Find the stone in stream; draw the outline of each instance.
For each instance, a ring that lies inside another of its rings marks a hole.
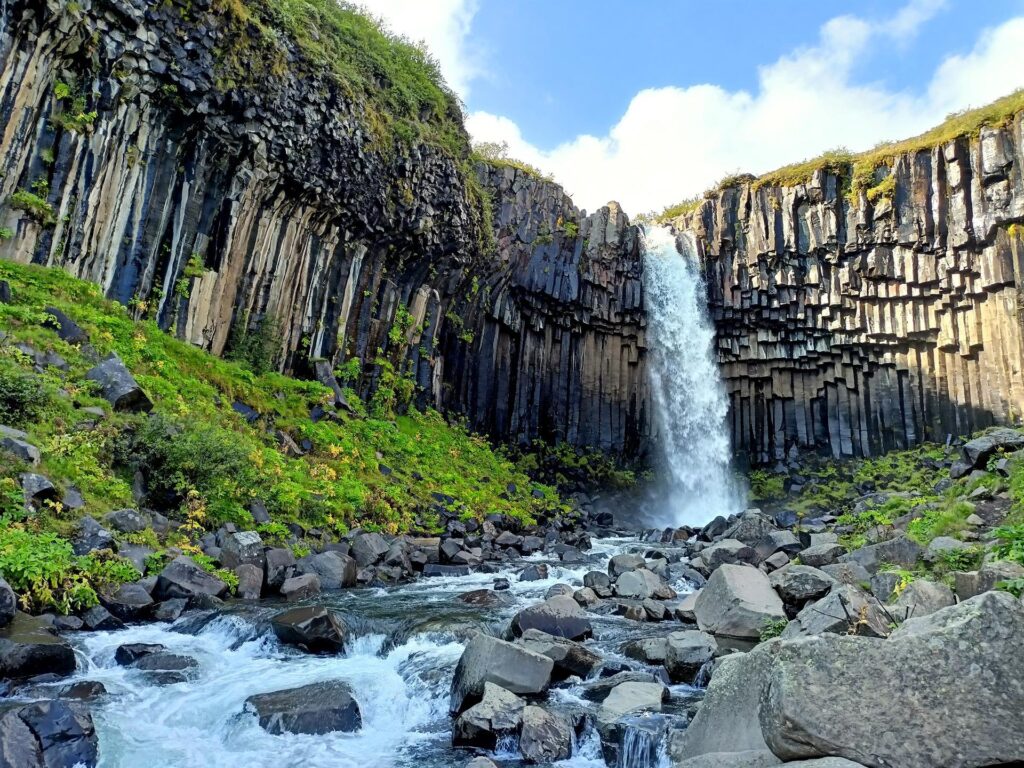
[[[660,712],[663,701],[668,700],[668,690],[662,683],[654,682],[627,681],[618,684],[610,690],[598,709],[597,716],[599,723],[610,724],[627,715],[643,712]]]
[[[615,594],[622,598],[643,600],[651,597],[665,586],[664,582],[655,574],[645,568],[639,568],[621,574],[616,580],[614,588]]]
[[[704,665],[712,661],[718,649],[718,644],[712,636],[704,632],[695,630],[672,632],[666,639],[666,650],[664,665],[673,682],[692,683]]]
[[[547,564],[530,564],[521,571],[518,576],[518,581],[523,582],[527,582],[543,580],[548,578],[549,570]]]
[[[334,613],[321,606],[310,606],[290,609],[271,618],[271,627],[278,640],[284,644],[297,646],[312,653],[338,653],[343,651],[348,633],[347,627]]]
[[[785,639],[817,635],[825,633],[857,635],[882,638],[888,636],[893,617],[873,596],[854,586],[842,585],[833,589],[828,595],[804,607],[782,632],[781,637]]]
[[[627,641],[621,646],[620,651],[626,657],[651,665],[659,665],[664,664],[667,652],[667,637],[650,637]]]
[[[573,640],[584,639],[592,635],[592,625],[586,614],[570,596],[556,596],[539,604],[521,610],[513,617],[509,631],[514,638],[520,636],[529,629],[537,629],[548,634]]]
[[[85,374],[85,378],[99,383],[101,396],[113,405],[114,409],[120,411],[147,412],[152,409],[152,403],[132,376],[119,357],[113,353]]]
[[[359,567],[366,567],[380,562],[388,553],[390,548],[386,540],[378,532],[357,534],[352,540],[351,547],[351,553]]]
[[[158,621],[169,622],[176,621],[187,608],[187,600],[179,598],[162,601],[153,607],[153,618]]]
[[[93,768],[98,762],[98,743],[91,715],[81,702],[50,700],[7,708],[0,716],[0,765],[12,768],[62,768],[66,766],[83,766]]]
[[[470,747],[494,751],[501,737],[517,734],[522,725],[525,702],[516,695],[493,683],[486,682],[483,687],[483,693],[480,701],[463,712],[454,722],[452,744],[457,747]]]
[[[624,553],[613,556],[609,561],[607,567],[609,576],[613,579],[617,579],[622,574],[640,568],[646,567],[646,560],[640,555],[629,553]]]
[[[1019,718],[1024,709],[1024,677],[1021,673],[1020,645],[1024,632],[1024,604],[1005,592],[989,592],[965,602],[904,623],[887,640],[831,635],[793,642],[777,642],[760,701],[759,724],[769,746],[783,761],[834,755],[879,768],[969,768],[974,766],[1011,764],[1024,760],[1024,741],[1021,737]],[[896,717],[893,713],[920,713],[915,717]],[[743,695],[754,698],[753,685]]]
[[[486,682],[493,683],[513,693],[521,695],[535,695],[544,692],[550,684],[554,663],[551,658],[528,649],[478,632],[469,640],[457,665],[452,681],[450,710],[458,714],[481,699]]]
[[[755,567],[725,564],[715,570],[696,600],[694,611],[700,629],[711,634],[740,638],[758,639],[766,623],[786,619],[781,599],[771,586],[767,576]]]
[[[70,644],[56,635],[44,617],[34,617],[18,611],[8,625],[0,629],[0,678],[22,678],[47,673],[65,676],[76,670],[76,659]]]
[[[573,726],[570,720],[563,715],[552,713],[538,706],[531,705],[524,708],[522,716],[522,728],[519,741],[519,752],[528,763],[551,763],[570,758],[572,751],[573,735]]]
[[[243,563],[235,567],[234,572],[239,581],[236,590],[236,594],[239,599],[246,600],[256,600],[260,599],[264,577],[263,571],[259,566],[249,563]]]
[[[294,574],[296,563],[294,555],[289,548],[268,548],[265,553],[265,581],[268,589],[279,590],[288,578]]]
[[[564,679],[570,676],[575,676],[585,679],[601,665],[602,657],[582,644],[533,629],[527,629],[515,643],[550,658],[554,663],[553,679]]]
[[[357,565],[355,559],[350,556],[332,551],[328,551],[313,555],[309,555],[298,560],[295,570],[300,574],[314,574],[318,577],[320,589],[333,590],[354,587],[357,582]]]
[[[220,598],[228,592],[228,585],[216,576],[206,571],[185,555],[180,555],[165,567],[158,577],[153,596],[159,600],[182,598],[188,599],[203,595],[207,595]]]
[[[154,604],[153,599],[143,585],[138,582],[121,584],[113,594],[100,594],[101,603],[113,616],[124,622],[140,621],[148,616]]]
[[[289,602],[302,601],[320,593],[320,581],[316,574],[312,573],[287,578],[280,587],[280,594]]]
[[[260,726],[269,733],[277,735],[287,733],[317,735],[340,731],[345,732],[358,731],[362,726],[361,712],[349,686],[341,681],[317,682],[297,688],[250,696],[245,703],[245,711],[253,713],[257,716]]]
[[[189,679],[190,673],[198,667],[197,661],[190,657],[165,651],[155,651],[141,656],[132,663],[130,667],[147,673],[147,678],[152,682],[158,685],[167,685],[185,682]]]
[[[750,547],[754,547],[771,535],[780,532],[778,528],[772,520],[758,510],[752,509],[746,511],[740,515],[739,519],[722,534],[722,539],[735,539]],[[774,550],[767,554],[772,554]]]
[[[123,666],[130,666],[143,657],[157,653],[166,651],[166,647],[161,644],[149,643],[132,643],[121,645],[116,649],[114,659],[117,664]]]

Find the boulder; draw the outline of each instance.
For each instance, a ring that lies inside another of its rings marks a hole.
[[[228,592],[228,585],[219,578],[206,571],[185,555],[180,555],[165,567],[158,576],[153,596],[158,600],[177,598],[191,599],[204,595],[220,598]]]
[[[83,612],[81,618],[86,629],[93,631],[110,631],[124,628],[123,622],[112,614],[102,605],[96,605]]]
[[[697,600],[702,589],[699,589],[684,596],[675,607],[675,613],[677,618],[681,621],[692,622],[696,622],[695,609]]]
[[[553,679],[564,679],[570,676],[575,676],[585,679],[601,665],[602,657],[582,644],[560,637],[548,634],[536,629],[528,629],[516,641],[516,643],[534,652],[548,657],[554,662]]]
[[[965,600],[991,590],[1000,582],[1024,578],[1024,566],[1013,562],[1003,561],[984,563],[978,571],[964,572],[954,572],[954,591],[960,600]]]
[[[700,558],[708,570],[713,571],[717,569],[723,564],[752,563],[757,559],[755,550],[750,546],[736,539],[725,539],[712,544],[700,551]]]
[[[668,690],[661,682],[625,681],[612,687],[598,709],[597,716],[599,723],[610,724],[625,716],[642,712],[661,712],[662,702],[668,699]]]
[[[123,533],[135,533],[143,531],[150,526],[150,521],[148,517],[137,510],[128,508],[113,511],[104,516],[104,522],[111,528],[116,531]]]
[[[245,600],[256,600],[260,599],[264,577],[263,571],[259,566],[249,563],[242,563],[234,568],[234,572],[238,580],[238,585],[236,589],[236,593],[239,598]]]
[[[6,580],[0,577],[0,628],[4,627],[11,623],[17,613],[18,605],[17,596]]]
[[[140,573],[145,573],[147,566],[147,559],[156,552],[153,548],[143,545],[121,543],[118,547],[118,555],[122,558],[131,562]]]
[[[88,334],[73,320],[64,312],[53,306],[45,306],[44,311],[44,319],[42,325],[55,331],[58,337],[69,344],[75,346],[85,343],[89,340]]]
[[[320,589],[333,590],[352,587],[357,584],[357,565],[355,559],[350,556],[332,551],[328,551],[304,557],[299,560],[296,567],[297,572],[301,574],[314,574],[319,578]]]
[[[65,766],[80,766],[92,768],[98,763],[98,743],[91,715],[81,703],[57,700],[30,703],[6,709],[0,717],[0,765],[16,768],[61,768]]]
[[[964,462],[969,468],[984,469],[986,465],[988,458],[997,452],[1012,452],[1024,448],[1024,432],[1008,428],[997,428],[989,431],[985,434],[966,442],[962,448]]]
[[[1019,716],[1024,710],[1024,675],[1020,674],[1020,639],[1024,634],[1024,605],[1006,592],[990,592],[960,604],[906,622],[885,641],[870,638],[824,635],[804,641],[778,643],[760,709],[761,730],[772,751],[785,761],[834,755],[878,768],[968,768],[974,766],[1011,764],[1024,760],[1024,739],[1020,737]],[[893,717],[899,713],[919,713],[918,717]]]
[[[141,659],[147,656],[166,651],[166,647],[160,644],[150,643],[132,643],[119,646],[115,651],[114,659],[117,664],[121,666],[131,666]]]
[[[975,550],[975,546],[966,542],[946,536],[939,536],[930,541],[921,558],[929,563],[934,563],[951,554],[961,552],[970,552]]]
[[[518,581],[525,582],[540,581],[548,578],[549,570],[547,564],[531,564],[525,567],[518,575]]]
[[[152,409],[152,403],[133,377],[119,357],[115,354],[111,354],[85,374],[87,379],[97,382],[100,386],[100,395],[119,411],[147,412]]]
[[[694,757],[672,761],[673,768],[770,768],[783,764],[770,750],[749,750],[738,752],[725,752],[709,753]],[[674,757],[673,749],[670,742],[669,754]],[[681,737],[677,736],[677,740]]]
[[[767,576],[755,567],[725,564],[714,571],[706,586],[702,589],[695,603],[694,612],[700,629],[713,634],[739,638],[759,638],[764,624],[786,618],[783,604],[779,596],[772,588]]]
[[[494,751],[500,739],[506,736],[518,734],[522,724],[525,702],[514,694],[490,682],[485,682],[480,702],[465,710],[456,720],[453,727],[452,745],[458,747],[469,747]]]
[[[0,678],[22,678],[47,673],[66,675],[73,673],[76,668],[75,655],[70,645],[54,633],[50,624],[44,617],[34,617],[18,611],[8,625],[0,629]]]
[[[154,604],[154,600],[144,586],[138,582],[121,584],[112,594],[100,594],[101,603],[113,616],[124,622],[130,622],[141,621],[148,616]]]
[[[872,575],[866,568],[856,562],[840,562],[822,566],[820,570],[837,581],[837,583],[858,586],[870,582]]]
[[[261,727],[269,733],[277,735],[286,733],[320,735],[333,732],[357,732],[362,726],[361,712],[349,686],[339,680],[315,683],[297,688],[255,695],[246,699],[245,710],[256,715]]]
[[[651,665],[664,665],[668,647],[668,641],[666,637],[648,637],[625,642],[621,647],[621,653],[627,657]]]
[[[570,596],[556,596],[536,605],[523,609],[513,617],[510,627],[510,632],[513,637],[518,637],[530,629],[537,629],[547,634],[572,640],[584,639],[592,635],[592,625],[586,614]]]
[[[823,598],[804,607],[782,632],[781,637],[786,639],[831,633],[883,638],[888,636],[893,617],[873,596],[851,585],[840,585]]]
[[[527,763],[540,763],[549,764],[571,757],[574,733],[572,723],[564,716],[550,712],[538,706],[525,706],[522,715],[522,728],[519,741],[519,751]]]
[[[769,582],[787,605],[800,606],[811,600],[816,600],[822,597],[837,585],[837,581],[825,572],[811,566],[791,564],[770,574]]]
[[[905,536],[898,536],[892,539],[866,546],[848,553],[840,558],[840,562],[847,562],[856,563],[862,566],[871,574],[877,572],[883,564],[887,564],[909,569],[914,568],[922,552],[920,545]]]
[[[451,711],[457,714],[481,699],[485,683],[490,682],[516,694],[525,695],[535,695],[547,690],[551,679],[554,663],[548,656],[537,653],[519,645],[479,633],[469,640],[457,665],[453,678],[451,693]]]
[[[176,621],[187,608],[188,601],[186,599],[176,598],[161,602],[155,605],[152,612],[153,618],[158,621],[169,622]]]
[[[652,596],[664,586],[664,582],[656,575],[644,567],[623,573],[617,578],[614,588],[615,593],[622,598],[643,600]]]
[[[790,556],[797,555],[804,547],[798,538],[792,531],[784,530],[776,530],[770,532],[755,545],[755,552],[759,560],[764,561],[780,553]]]
[[[290,549],[284,548],[268,548],[265,553],[265,580],[268,588],[279,590],[286,580],[294,574],[296,563],[294,555]]]
[[[905,587],[889,609],[896,621],[902,622],[911,618],[929,615],[937,611],[955,604],[956,599],[951,589],[944,584],[922,579],[916,579]]]
[[[359,567],[365,567],[376,564],[383,559],[390,549],[386,540],[378,533],[373,533],[362,533],[353,537],[351,544],[351,553]]]
[[[584,575],[583,580],[584,587],[592,589],[600,597],[610,597],[612,593],[611,588],[612,582],[610,577],[605,573],[598,571],[590,571]]]
[[[38,448],[29,442],[27,433],[7,426],[0,426],[0,449],[8,452],[31,466],[37,466],[41,460],[41,454]]]
[[[111,550],[115,549],[114,539],[112,534],[91,517],[83,517],[79,521],[72,539],[73,552],[77,555],[85,555],[93,551],[107,549]]]
[[[646,560],[640,555],[629,553],[625,553],[613,556],[609,561],[608,566],[608,574],[612,579],[616,579],[623,573],[640,568],[646,567]]]
[[[320,593],[321,589],[319,579],[317,575],[313,573],[308,573],[286,579],[280,588],[281,595],[289,602],[295,602],[305,600]]]
[[[780,532],[773,521],[758,511],[750,510],[741,515],[737,521],[722,534],[724,539],[732,539],[737,540],[750,547],[754,547],[771,535]]]
[[[666,654],[664,664],[669,676],[674,682],[691,684],[703,666],[713,659],[718,649],[717,641],[709,634],[696,630],[687,630],[670,633],[666,640]]]
[[[309,652],[339,653],[343,651],[348,633],[348,629],[342,620],[329,610],[321,606],[298,607],[278,614],[271,619],[271,627],[278,640],[285,644],[301,647]]]
[[[240,531],[228,533],[219,538],[221,550],[220,557],[220,562],[223,567],[232,570],[243,564],[253,565],[262,570],[265,564],[264,546],[260,535],[255,531]]]
[[[800,563],[812,567],[818,568],[822,566],[829,565],[835,562],[846,553],[846,549],[837,543],[827,543],[809,547],[801,551],[799,554]]]

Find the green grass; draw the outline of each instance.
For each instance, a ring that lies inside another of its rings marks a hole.
[[[959,137],[975,137],[985,127],[1007,125],[1024,107],[1024,88],[982,107],[952,114],[941,124],[917,136],[900,141],[882,143],[867,152],[854,153],[845,148],[833,149],[817,157],[788,165],[755,178],[751,176],[730,176],[704,194],[704,198],[711,197],[728,187],[748,182],[756,189],[767,186],[790,187],[808,182],[816,171],[824,170],[839,176],[847,197],[854,201],[862,190],[873,205],[883,198],[892,198],[895,182],[890,175],[881,180],[877,178],[879,170],[892,167],[899,156],[943,145]],[[669,221],[696,209],[702,200],[692,199],[665,209],[657,219],[662,222]]]
[[[0,345],[0,407],[44,454],[39,471],[60,487],[77,486],[86,500],[86,513],[99,516],[112,509],[134,505],[130,483],[136,466],[150,470],[150,503],[183,523],[177,534],[163,542],[196,554],[195,542],[202,533],[229,521],[253,527],[246,505],[255,497],[268,505],[278,536],[287,522],[340,535],[357,526],[389,533],[437,530],[434,493],[454,497],[457,510],[466,518],[499,513],[530,523],[539,515],[569,510],[554,489],[533,482],[513,461],[486,441],[433,411],[396,414],[377,402],[378,419],[341,414],[337,420],[311,421],[310,409],[332,397],[326,386],[269,372],[258,374],[239,363],[221,359],[163,333],[152,321],[133,321],[126,307],[103,299],[97,287],[54,269],[0,262],[0,277],[12,286],[13,302],[0,305],[0,327],[8,336]],[[153,416],[113,413],[84,376],[91,364],[79,348],[68,345],[43,324],[47,305],[57,306],[82,326],[99,354],[117,352],[154,403]],[[14,477],[26,468],[10,456],[0,453],[0,524],[35,535],[69,537],[81,513],[54,504],[29,517],[24,512]],[[69,363],[67,372],[52,367],[35,374],[30,360],[12,346],[19,341],[59,354]],[[290,457],[280,449],[274,430],[312,441],[313,449],[304,456]],[[83,606],[74,578],[55,600],[62,609]],[[262,414],[252,426],[231,409],[237,399]],[[90,428],[79,425],[96,419],[79,408],[99,405],[107,414]],[[68,578],[78,565],[65,563],[62,578]],[[48,602],[32,598],[35,607]]]

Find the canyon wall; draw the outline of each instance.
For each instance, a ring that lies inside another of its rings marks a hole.
[[[417,404],[465,415],[471,427],[513,444],[558,440],[633,457],[647,453],[650,431],[637,231],[614,204],[586,217],[556,185],[514,168],[470,165],[467,154],[420,139],[401,146],[367,118],[369,110],[325,72],[303,64],[302,52],[286,39],[277,40],[289,67],[261,69],[258,57],[242,62],[255,76],[238,80],[239,61],[225,63],[225,52],[258,30],[231,23],[216,0],[80,0],[0,0],[0,229],[0,257],[61,267],[181,337],[219,354],[232,344],[232,335],[276,326],[275,364],[284,371],[310,376],[318,359],[337,366],[360,360],[350,386],[369,398],[392,369],[415,381]]]
[[[1024,273],[1024,118],[1020,114],[1009,124],[894,158],[888,181],[869,199],[865,191],[849,195],[839,176],[820,169],[804,184],[776,187],[749,180],[720,191],[674,223],[675,228],[693,230],[706,271],[710,311],[717,326],[718,356],[731,401],[731,430],[735,452],[754,463],[777,462],[793,446],[818,448],[838,457],[873,455],[926,440],[939,441],[996,423],[1018,421],[1024,411],[1024,341],[1021,294]]]

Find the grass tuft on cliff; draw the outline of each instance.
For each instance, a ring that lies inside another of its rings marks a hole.
[[[791,164],[759,176],[729,177],[705,192],[703,197],[690,199],[664,209],[656,221],[666,223],[697,210],[705,199],[712,198],[726,188],[737,186],[736,179],[748,180],[754,189],[768,186],[791,187],[808,182],[816,171],[825,170],[841,177],[847,197],[854,202],[862,191],[866,193],[870,203],[875,204],[883,198],[891,198],[894,184],[888,173],[898,156],[943,145],[958,138],[978,136],[982,128],[1004,126],[1024,109],[1024,89],[1020,89],[981,108],[965,110],[949,115],[943,123],[917,136],[900,141],[884,142],[866,152],[854,153],[845,148],[833,149],[814,158]]]
[[[125,306],[104,299],[97,287],[57,269],[0,262],[0,279],[10,284],[12,300],[0,306],[0,423],[23,430],[42,453],[41,465],[35,468],[0,450],[0,567],[31,607],[67,610],[92,605],[104,579],[114,583],[136,577],[123,564],[72,557],[67,543],[80,517],[138,505],[132,490],[136,470],[146,475],[146,506],[162,512],[181,526],[159,542],[151,530],[136,536],[138,543],[183,549],[204,562],[195,545],[202,533],[228,522],[254,528],[248,506],[253,499],[265,503],[273,521],[260,527],[267,541],[286,541],[291,523],[333,538],[357,527],[391,533],[438,530],[437,500],[441,498],[467,518],[499,513],[531,523],[537,515],[568,511],[554,489],[536,483],[484,439],[430,411],[394,415],[387,391],[374,400],[376,417],[342,413],[313,422],[310,411],[329,402],[333,394],[322,385],[269,372],[258,374],[239,363],[220,359],[161,331],[152,321],[134,321]],[[118,354],[155,405],[150,415],[115,412],[85,376],[92,364],[87,348],[66,343],[47,324],[49,306],[64,312],[85,330],[97,355]],[[25,506],[18,475],[29,470],[48,477],[65,495],[72,486],[83,494],[85,509],[71,509],[60,502],[48,502],[33,511]],[[281,436],[310,442],[301,456]],[[52,356],[41,366],[37,353],[59,355],[67,366]],[[235,409],[242,404],[254,410],[246,418]]]

